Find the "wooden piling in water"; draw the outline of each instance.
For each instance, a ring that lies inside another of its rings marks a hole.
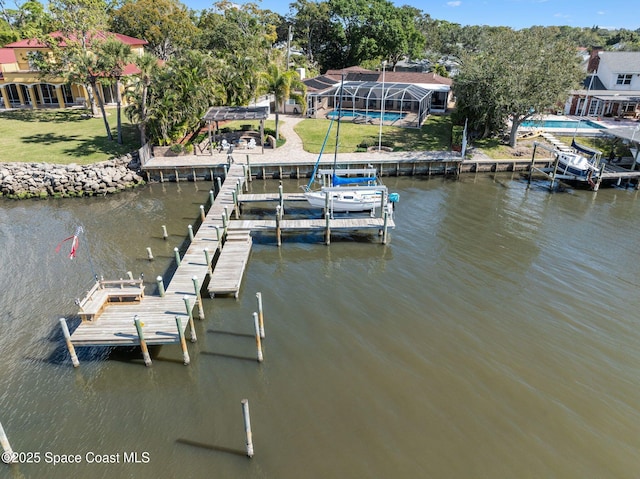
[[[325,217],[325,224],[326,222],[325,229],[325,243],[326,245],[330,245],[331,230],[330,225],[330,219],[331,219],[329,214],[328,211]]]
[[[179,250],[177,247],[174,247],[174,251],[175,259],[178,267],[179,265],[180,267],[181,261]]]
[[[190,364],[190,359],[182,326],[181,320],[179,316],[175,316],[176,324],[180,341],[181,346],[183,355],[183,362],[185,366]]]
[[[3,448],[2,461],[6,464],[10,464],[15,462],[15,454],[11,447],[3,427],[0,422],[0,444]]]
[[[257,351],[257,358],[258,362],[263,362],[263,355],[261,341],[260,328],[258,316],[258,312],[254,312],[253,314],[255,334]]]
[[[251,428],[249,408],[249,404],[247,399],[243,399],[241,402],[243,414],[244,423],[246,438],[246,454],[249,458],[253,457],[254,453],[254,449],[252,439],[252,433]]]
[[[263,308],[261,291],[256,293],[258,311],[258,315],[260,327],[260,334],[261,338],[265,339],[264,321]]]
[[[190,304],[189,297],[184,295],[183,299],[187,313],[189,318],[190,331],[190,340],[191,342],[195,342],[197,341],[197,337],[196,335],[192,309]]]
[[[165,241],[168,237],[168,233],[167,230],[166,225],[162,225],[163,240],[164,239]]]
[[[281,229],[280,222],[281,216],[280,211],[280,207],[279,204],[276,208],[276,216],[275,220],[276,224],[276,235],[277,245],[281,247]]]
[[[200,217],[202,222],[204,223],[206,219],[205,210],[204,205],[200,205],[199,207],[200,211]]]
[[[73,366],[78,368],[79,364],[79,361],[76,354],[75,349],[71,341],[71,338],[67,323],[65,318],[60,318],[59,321],[61,325],[66,344],[70,354]]]
[[[382,235],[382,244],[386,244],[387,243],[388,225],[388,219],[389,215],[388,210],[384,209],[384,221]]]
[[[146,366],[149,367],[152,365],[151,357],[150,356],[146,342],[143,335],[142,326],[138,315],[134,315],[134,322],[138,335],[144,361]]]
[[[149,261],[152,261],[154,258],[150,247],[147,247],[146,249],[147,253],[147,257]]]
[[[156,279],[160,297],[164,297],[165,295],[165,289],[163,281],[163,277],[159,275]]]
[[[215,199],[215,195],[213,190],[210,190],[209,193],[209,198],[210,206],[214,204]]]
[[[193,243],[194,237],[193,229],[192,225],[188,225],[188,234],[190,241],[192,241]]]
[[[205,317],[202,301],[200,287],[197,276],[192,276],[192,280],[194,287],[196,298],[196,302],[198,307],[198,311],[199,319],[203,320]]]
[[[203,250],[205,256],[205,260],[207,264],[207,274],[209,274],[209,276],[212,272],[212,267],[211,269],[212,263],[210,256],[208,247],[205,247]]]

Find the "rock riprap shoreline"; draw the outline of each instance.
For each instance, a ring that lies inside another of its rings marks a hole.
[[[129,154],[123,157],[89,165],[82,165],[72,164],[66,165],[42,163],[0,163],[0,196],[14,199],[27,198],[95,196],[114,193],[144,183],[144,179],[139,174],[139,162]]]

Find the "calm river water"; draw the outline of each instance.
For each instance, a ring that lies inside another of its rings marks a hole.
[[[0,318],[0,418],[14,450],[40,454],[40,464],[0,465],[0,477],[23,478],[417,478],[637,478],[640,474],[640,295],[640,194],[632,190],[571,191],[550,194],[541,183],[529,189],[517,176],[468,175],[459,180],[391,178],[386,183],[401,196],[389,245],[383,246],[368,235],[324,246],[319,238],[285,236],[280,249],[270,237],[256,238],[240,298],[206,300],[206,320],[197,323],[198,343],[189,344],[192,366],[183,367],[179,346],[164,346],[155,352],[153,367],[145,368],[138,351],[117,352],[106,359],[102,351],[80,350],[81,367],[73,370],[59,330],[58,317],[75,315],[74,301],[91,285],[94,272],[110,279],[144,273],[148,294],[155,294],[155,276],[165,273],[209,192],[206,182],[153,185],[105,198],[65,200],[0,202],[1,313]],[[256,363],[252,318],[258,290],[263,294],[265,317],[264,363]],[[53,249],[80,224],[84,227],[77,258],[72,261]],[[245,457],[241,399],[249,398],[255,454],[252,460]],[[55,456],[79,455],[79,465],[51,464]],[[254,191],[276,190],[276,182],[253,182]],[[286,181],[284,191],[295,191],[298,183]],[[161,224],[166,224],[171,237],[163,241]],[[145,247],[151,247],[156,261],[148,262]]]

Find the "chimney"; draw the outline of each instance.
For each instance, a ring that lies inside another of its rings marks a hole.
[[[599,46],[594,46],[591,50],[588,62],[587,68],[587,72],[590,73],[597,72],[600,60],[599,53],[603,51],[603,47]]]

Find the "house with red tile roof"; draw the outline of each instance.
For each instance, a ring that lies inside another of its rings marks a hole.
[[[36,38],[20,40],[6,45],[0,49],[0,92],[2,96],[2,105],[5,109],[28,108],[61,108],[86,105],[90,99],[83,85],[79,84],[69,84],[62,78],[51,78],[43,79],[40,72],[30,59],[35,52],[46,55],[50,54],[50,48]],[[147,42],[143,40],[116,33],[106,32],[98,32],[89,38],[89,48],[92,41],[104,40],[108,37],[112,37],[130,46],[132,51],[136,55],[141,55]],[[100,93],[106,104],[115,103],[116,99],[115,85],[106,85],[99,84]],[[57,39],[59,46],[63,48],[67,45],[66,41],[77,41],[73,36],[64,39],[62,32],[52,32],[50,36]],[[124,69],[125,76],[134,74],[138,71],[134,64],[130,64]]]
[[[307,115],[311,117],[322,117],[333,114],[339,106],[342,116],[350,116],[356,121],[378,122],[382,116],[384,124],[398,124],[399,126],[420,127],[430,113],[446,113],[452,102],[451,79],[432,73],[381,71],[374,71],[356,67],[351,67],[341,70],[329,70],[325,74],[302,81],[307,85]]]

